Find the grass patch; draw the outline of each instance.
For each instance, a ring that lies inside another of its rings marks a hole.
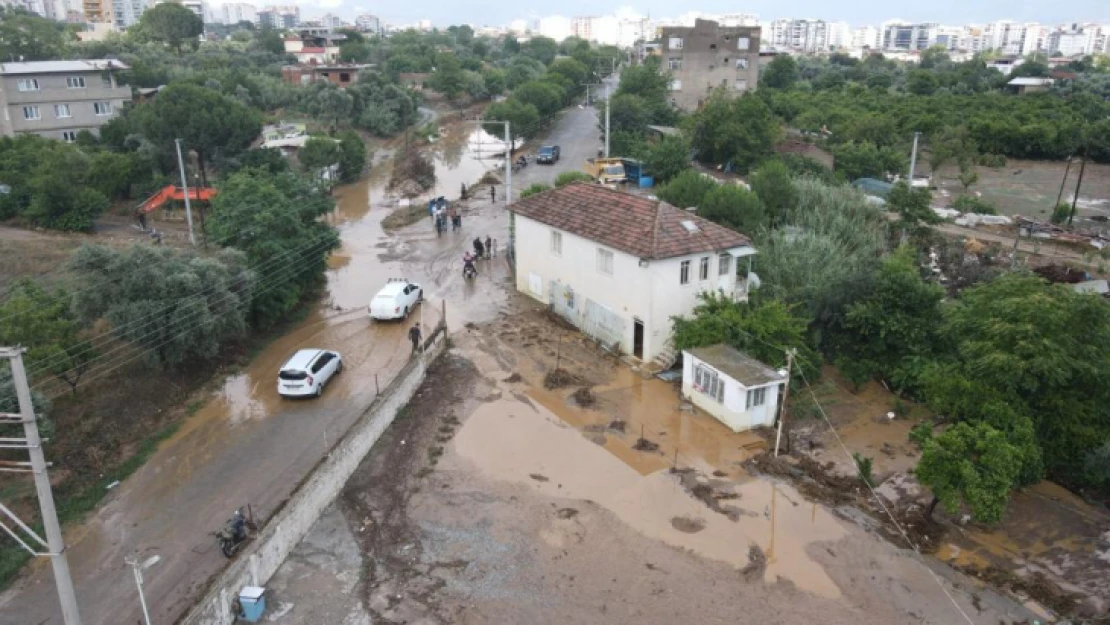
[[[64,487],[55,491],[55,500],[59,520],[63,525],[83,519],[85,515],[94,509],[108,492],[107,486],[116,481],[123,481],[144,464],[157,449],[159,443],[173,435],[180,426],[180,421],[165,427],[142,441],[135,454],[94,482],[75,484],[69,488]],[[26,561],[30,559],[30,554],[14,542],[5,544],[0,550],[0,590],[6,589]],[[31,526],[41,537],[45,534],[40,520]]]

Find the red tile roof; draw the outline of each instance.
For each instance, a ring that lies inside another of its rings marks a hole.
[[[663,202],[630,194],[589,183],[577,183],[527,197],[512,205],[511,210],[520,215],[644,259],[656,260],[750,245],[750,239],[746,236]],[[682,224],[689,221],[697,228],[691,231]]]

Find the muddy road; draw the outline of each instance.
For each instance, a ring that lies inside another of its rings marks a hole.
[[[134,476],[123,482],[83,524],[66,529],[68,555],[84,623],[95,625],[135,623],[140,617],[134,581],[124,559],[131,554],[161,558],[144,572],[146,595],[155,622],[172,623],[195,601],[211,576],[226,564],[210,533],[218,529],[236,508],[250,504],[256,517],[267,518],[372,401],[378,388],[387,385],[411,354],[405,333],[413,322],[435,325],[445,305],[450,326],[491,319],[503,294],[483,278],[464,284],[459,276],[462,252],[476,234],[504,240],[508,222],[502,202],[475,202],[468,210],[463,232],[438,238],[430,224],[422,223],[398,236],[386,236],[380,222],[396,205],[383,191],[389,172],[389,153],[378,153],[368,180],[336,190],[338,209],[328,217],[341,232],[342,245],[329,260],[327,293],[320,304],[300,323],[257,355],[247,368],[229,377]],[[276,370],[293,351],[308,347],[339,350],[346,368],[319,399],[302,401],[281,400],[276,393]],[[62,623],[49,563],[39,559],[31,571],[0,596],[0,625],[17,625]],[[476,158],[467,147],[471,127],[451,126],[433,148],[437,169],[436,193],[454,197],[463,182],[470,184],[497,163]],[[405,277],[423,284],[428,303],[401,323],[370,323],[365,312],[370,298],[390,277]]]

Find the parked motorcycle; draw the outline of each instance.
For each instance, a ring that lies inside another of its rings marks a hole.
[[[253,522],[243,515],[242,510],[238,509],[234,514],[216,534],[221,551],[226,558],[232,558],[249,537],[251,530],[257,529]]]

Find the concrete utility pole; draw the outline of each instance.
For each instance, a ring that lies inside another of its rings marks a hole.
[[[912,188],[913,184],[915,170],[920,132],[914,132],[913,145],[911,156],[911,160],[909,168],[909,184]]]
[[[786,410],[792,372],[792,367],[794,358],[797,352],[795,348],[786,349],[787,367],[786,379],[783,392],[783,399],[781,404],[775,444],[774,457],[778,457],[784,422],[786,418]],[[787,449],[789,452],[789,438],[787,441]]]
[[[0,526],[32,554],[50,557],[62,610],[64,625],[80,625],[81,621],[75,594],[65,553],[65,545],[57,517],[55,506],[30,391],[22,359],[23,347],[0,347],[0,357],[9,359],[14,384],[20,410],[19,414],[0,414],[0,423],[23,423],[25,438],[0,438],[0,448],[26,448],[31,462],[5,462],[5,471],[28,472],[27,466],[33,475],[46,536],[45,542],[5,507],[0,506],[0,511],[13,521],[36,541],[48,549],[47,553],[36,552],[0,521]]]
[[[189,236],[190,242],[195,248],[196,244],[193,228],[190,199],[189,198],[189,189],[187,183],[187,178],[182,155],[181,143],[181,139],[175,139],[175,143],[179,168],[183,191],[187,223],[189,231]]]
[[[141,570],[142,566],[137,559],[133,557],[125,558],[125,562],[132,566],[134,576],[138,591],[139,598],[144,618],[144,625],[151,625],[151,621],[147,605],[145,599],[143,587],[143,579]]]
[[[605,100],[605,146],[604,148],[605,158],[610,158],[610,98],[607,96]]]
[[[1071,208],[1068,218],[1067,226],[1071,226],[1076,213],[1077,203],[1083,178],[1084,174],[1087,157],[1089,150],[1085,148],[1083,157],[1080,164],[1080,168]]]
[[[507,155],[505,167],[506,183],[506,207],[512,204],[512,154],[513,146],[511,137],[510,126],[510,121],[505,121],[505,140],[507,147]]]

